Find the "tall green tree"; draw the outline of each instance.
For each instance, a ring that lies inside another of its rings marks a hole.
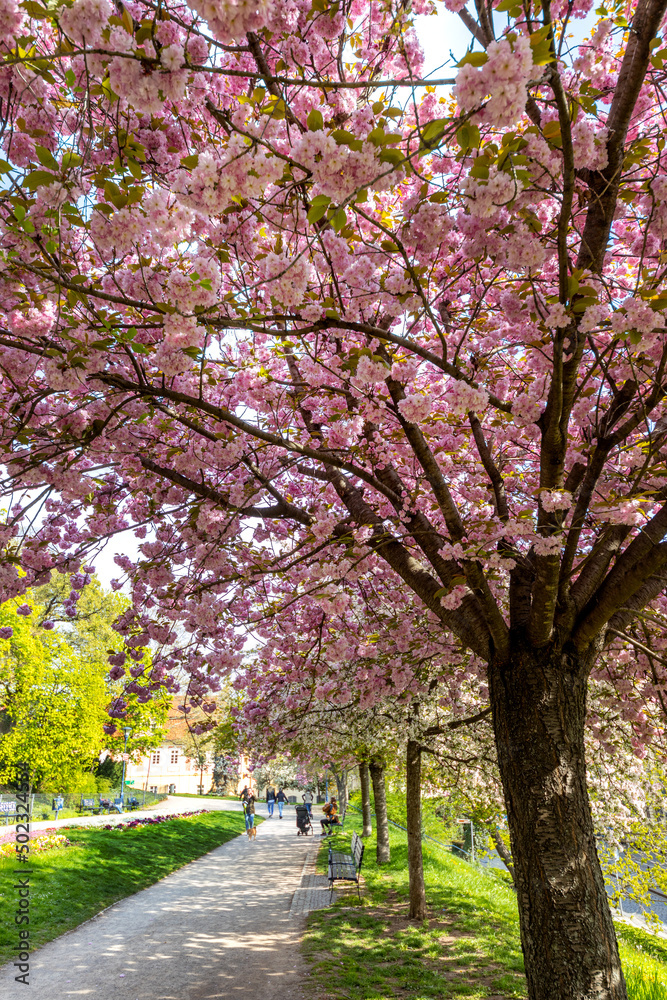
[[[84,790],[94,781],[92,774],[104,749],[118,757],[126,745],[121,731],[108,732],[107,708],[122,686],[109,677],[108,650],[117,638],[112,622],[127,608],[127,598],[104,590],[94,576],[82,587],[76,600],[76,617],[70,617],[67,610],[72,604],[72,589],[68,575],[55,575],[49,583],[32,591],[23,601],[11,600],[0,606],[0,781],[12,783],[22,763],[28,766],[33,786],[47,791]],[[132,697],[125,723],[131,730],[127,746],[130,756],[142,755],[162,741],[168,701],[163,691],[157,698],[142,703],[137,696]],[[140,692],[150,686],[150,652],[145,651],[146,675],[138,685]]]
[[[108,699],[104,675],[98,664],[81,657],[66,636],[56,631],[40,630],[35,621],[39,609],[31,599],[19,605],[15,600],[0,606],[1,629],[13,631],[10,637],[0,640],[0,690],[1,694],[0,781],[11,782],[15,779],[20,765],[27,764],[33,786],[54,791],[69,787],[85,772],[90,770],[103,748],[105,709]],[[28,607],[31,614],[18,613]]]

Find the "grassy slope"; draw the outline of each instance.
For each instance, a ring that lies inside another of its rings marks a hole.
[[[317,911],[310,916],[303,949],[311,965],[315,994],[330,1000],[385,1000],[399,996],[415,1000],[457,997],[482,998],[489,997],[518,998],[526,997],[515,894],[501,881],[424,842],[424,857],[429,919],[421,926],[405,920],[408,886],[406,841],[403,832],[391,830],[392,863],[380,870],[375,863],[375,838],[367,842],[363,870],[365,882],[361,907],[350,888],[329,911]],[[667,943],[632,928],[620,930],[623,963],[628,977],[631,1000],[664,1000],[667,996]],[[320,857],[321,867],[326,859],[326,842]]]
[[[114,902],[146,887],[239,834],[244,828],[244,816],[240,813],[218,811],[190,819],[175,819],[162,824],[118,831],[79,827],[64,830],[75,846],[31,855],[29,867],[33,872],[30,878],[31,896],[31,947],[38,947],[83,922]],[[10,960],[15,942],[14,912],[18,895],[13,888],[15,860],[2,858],[0,865],[0,963]]]

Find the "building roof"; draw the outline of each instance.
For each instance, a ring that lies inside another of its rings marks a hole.
[[[168,711],[166,723],[166,734],[162,744],[168,744],[172,743],[180,745],[189,739],[188,723],[191,724],[210,720],[211,716],[195,706],[187,715],[187,721],[184,713],[178,709],[177,702],[181,700],[175,697]]]

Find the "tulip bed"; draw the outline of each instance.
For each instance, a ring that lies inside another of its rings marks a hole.
[[[112,827],[66,827],[67,836],[50,834],[50,848],[41,850],[34,845],[48,837],[36,837],[31,843],[30,857],[31,923],[31,947],[36,948],[78,925],[113,903],[146,887],[236,836],[244,830],[244,818],[241,812],[211,811],[176,816],[152,817],[147,821],[138,819]],[[15,945],[13,873],[16,867],[13,842],[10,856],[0,855],[0,964],[9,960]],[[53,849],[61,837],[69,842],[65,849]]]
[[[60,849],[70,846],[71,842],[66,836],[48,830],[47,833],[30,838],[30,854],[37,853],[43,853],[52,850]],[[10,858],[15,859],[16,855],[15,844],[13,839],[0,844],[0,858]]]
[[[208,810],[198,810],[196,811],[186,812],[177,814],[153,816],[149,817],[138,817],[126,823],[108,824],[103,825],[103,829],[108,830],[114,830],[135,829],[140,827],[156,825],[162,823],[171,821],[175,819],[187,819],[208,813]]]

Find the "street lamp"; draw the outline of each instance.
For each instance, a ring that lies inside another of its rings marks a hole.
[[[124,791],[126,768],[126,751],[128,738],[131,732],[131,727],[125,726],[122,730],[124,737],[124,744],[123,767],[122,772],[121,795],[121,805],[124,809]]]

